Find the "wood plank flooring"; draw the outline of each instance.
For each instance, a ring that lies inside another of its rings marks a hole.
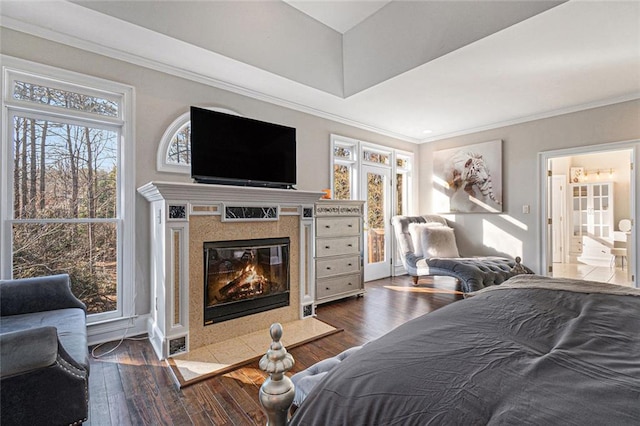
[[[148,340],[125,340],[115,351],[97,359],[91,359],[90,385],[90,418],[85,424],[95,426],[154,425],[263,425],[267,422],[258,400],[258,390],[266,376],[255,362],[230,373],[207,380],[181,390],[176,387],[164,362],[158,360]],[[405,276],[366,283],[365,297],[347,299],[318,306],[317,317],[343,331],[291,350],[296,363],[290,374],[304,369],[322,359],[333,356],[350,347],[362,344],[378,337],[410,319],[439,308],[462,298],[456,291],[455,281],[447,277],[421,279],[419,286],[414,287],[410,279]],[[106,352],[118,342],[99,348],[98,354]]]

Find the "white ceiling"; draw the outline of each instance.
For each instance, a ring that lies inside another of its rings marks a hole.
[[[337,96],[214,52],[66,1],[16,2],[2,0],[0,11],[1,25],[200,81],[239,93],[401,139],[418,143],[628,100],[640,98],[640,1],[569,1],[372,86],[348,97]],[[296,0],[288,3],[343,33],[379,13],[385,2],[309,2]],[[330,18],[346,14],[351,18],[336,23]],[[322,9],[331,11],[329,15],[318,14]],[[397,22],[398,30],[402,29],[402,22]]]
[[[381,1],[371,0],[366,1],[340,0],[323,1],[307,0],[282,0],[293,7],[310,16],[333,29],[343,34],[357,25],[386,5],[392,0]]]

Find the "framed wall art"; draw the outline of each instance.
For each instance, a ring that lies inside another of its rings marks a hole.
[[[571,167],[570,170],[570,183],[576,183],[581,182],[584,178],[585,175],[583,167]]]
[[[433,159],[433,166],[435,193],[434,202],[436,210],[443,213],[497,213],[502,212],[502,140],[497,140],[450,149],[435,151]]]

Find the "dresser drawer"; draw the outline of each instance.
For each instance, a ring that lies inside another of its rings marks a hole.
[[[352,235],[358,235],[360,231],[360,217],[347,217],[335,218],[331,217],[329,218],[317,218],[317,226],[316,233],[317,237],[332,237]]]
[[[360,255],[356,255],[352,256],[348,256],[336,258],[330,258],[316,261],[316,274],[318,278],[321,278],[338,275],[357,272],[360,270]]]
[[[316,296],[319,299],[332,296],[338,294],[361,290],[362,285],[361,284],[361,273],[332,278],[328,278],[317,281]]]
[[[319,257],[335,256],[349,254],[359,254],[359,236],[353,236],[349,237],[324,239],[316,239],[316,256]]]
[[[582,241],[581,241],[578,239],[573,238],[571,239],[570,252],[574,252],[581,253],[583,248]]]

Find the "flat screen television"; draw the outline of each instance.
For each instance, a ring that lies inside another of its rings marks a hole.
[[[202,183],[225,184],[247,186],[260,186],[276,188],[292,188],[296,183],[296,129],[289,127],[191,106],[191,176],[197,182]]]

